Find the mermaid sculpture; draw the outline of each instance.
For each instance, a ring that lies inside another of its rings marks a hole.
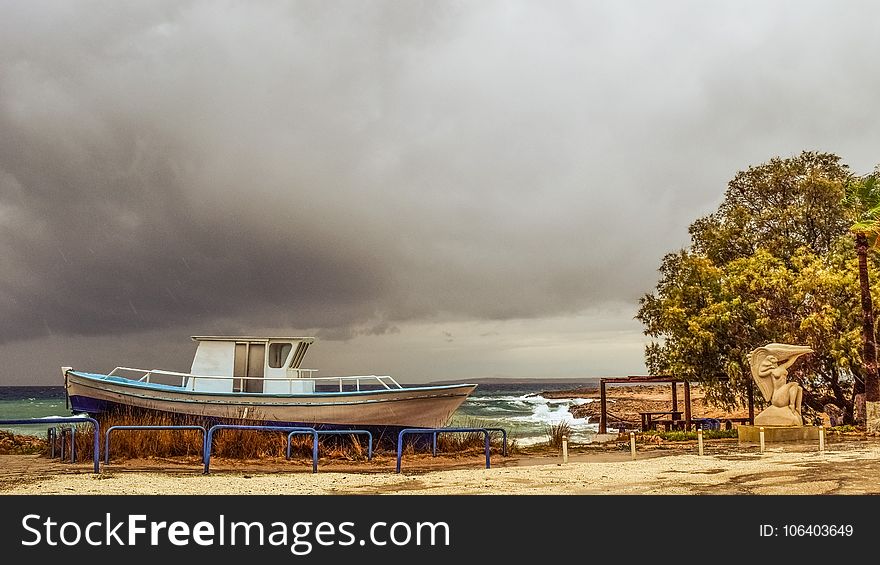
[[[803,426],[801,411],[803,388],[796,382],[787,382],[788,368],[802,355],[814,352],[809,347],[776,343],[770,343],[763,347],[759,347],[750,352],[747,357],[750,364],[752,375],[764,397],[771,405],[753,418],[756,426]]]

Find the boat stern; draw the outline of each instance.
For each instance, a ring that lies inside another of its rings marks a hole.
[[[73,370],[73,367],[67,366],[62,366],[61,368],[62,376],[64,384],[65,398],[65,408],[70,409],[69,389],[68,376],[68,371]]]

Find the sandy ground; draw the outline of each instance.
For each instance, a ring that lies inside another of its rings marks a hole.
[[[822,454],[815,445],[789,444],[770,445],[762,455],[755,446],[742,446],[728,440],[707,443],[702,457],[693,444],[653,449],[644,445],[633,460],[628,450],[617,449],[573,451],[565,465],[558,456],[492,456],[492,468],[486,470],[481,456],[455,458],[412,456],[403,460],[403,473],[396,475],[394,457],[379,458],[370,463],[322,463],[317,474],[312,474],[307,462],[261,462],[250,465],[212,460],[212,474],[203,476],[199,462],[137,461],[109,465],[98,475],[92,474],[90,464],[64,464],[31,455],[0,455],[0,494],[458,494],[569,494],[590,495],[613,494],[880,494],[880,438],[832,442]]]

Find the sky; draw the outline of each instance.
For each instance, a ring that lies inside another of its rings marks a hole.
[[[0,385],[61,385],[61,366],[100,372],[118,365],[188,371],[195,348],[191,335],[305,335],[319,338],[302,364],[324,375],[389,374],[404,382],[496,377],[572,378],[645,374],[643,326],[634,318],[640,297],[654,289],[662,256],[687,245],[689,224],[718,207],[728,181],[741,169],[808,150],[836,153],[859,175],[880,164],[878,2],[690,1],[301,1],[279,2],[156,1],[140,3],[0,0],[0,360]]]

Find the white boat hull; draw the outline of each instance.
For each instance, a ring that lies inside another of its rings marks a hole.
[[[302,424],[312,426],[375,427],[443,427],[455,411],[477,386],[472,384],[414,387],[364,391],[336,392],[318,392],[306,394],[224,393],[198,392],[170,386],[156,387],[122,379],[111,380],[105,376],[68,370],[65,374],[66,392],[74,412],[102,413],[114,406],[129,406],[147,410],[209,418],[251,420],[255,422],[277,422]]]

